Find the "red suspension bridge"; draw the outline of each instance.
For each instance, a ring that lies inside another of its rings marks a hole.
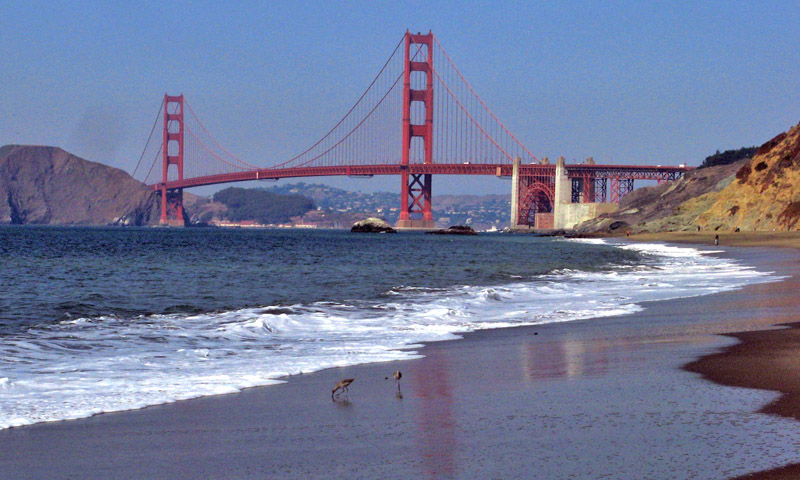
[[[382,68],[353,106],[321,139],[293,158],[267,167],[261,167],[241,160],[221,146],[206,129],[183,96],[165,96],[148,140],[133,175],[161,193],[161,224],[183,224],[183,189],[206,185],[255,180],[321,176],[346,176],[400,175],[401,179],[400,214],[397,226],[408,228],[430,228],[434,226],[432,211],[432,178],[433,174],[511,176],[517,159],[517,216],[519,225],[535,225],[538,215],[545,217],[553,211],[556,201],[556,166],[533,155],[505,126],[479,97],[456,67],[433,34],[412,34],[407,31]],[[571,183],[570,203],[616,202],[632,189],[635,179],[669,181],[682,175],[686,167],[599,165],[590,163],[564,166]]]

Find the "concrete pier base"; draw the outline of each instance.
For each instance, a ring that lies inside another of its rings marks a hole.
[[[512,178],[511,203],[510,222],[510,228],[515,229],[519,227],[519,169],[521,160],[519,156],[516,156],[513,161]]]
[[[558,229],[571,229],[583,222],[595,218],[601,214],[615,212],[619,206],[615,203],[593,203],[589,202],[581,203],[572,203],[572,183],[568,176],[564,158],[560,157],[557,162],[555,176],[555,198],[553,222],[553,228]]]
[[[183,218],[179,219],[169,219],[165,222],[161,222],[160,225],[164,226],[173,227],[183,227],[187,226]]]
[[[431,220],[425,220],[419,219],[417,220],[398,220],[396,226],[397,230],[435,230],[436,228],[435,221]]]

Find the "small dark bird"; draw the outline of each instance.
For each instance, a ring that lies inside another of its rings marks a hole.
[[[398,370],[393,373],[393,377],[396,382],[398,392],[400,392],[401,391],[400,386],[400,381],[402,377],[402,373]]]
[[[349,385],[355,380],[351,378],[352,379],[344,379],[338,382],[333,389],[331,394],[332,400],[337,396],[338,396],[337,391],[342,390],[347,394],[349,393],[348,390]]]

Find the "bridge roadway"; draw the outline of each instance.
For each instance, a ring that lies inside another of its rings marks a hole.
[[[167,189],[181,189],[209,185],[244,181],[323,176],[351,176],[358,177],[380,175],[400,175],[406,168],[409,174],[488,175],[503,177],[511,177],[513,165],[509,164],[484,164],[461,163],[457,164],[410,164],[406,166],[395,164],[348,166],[299,167],[275,169],[270,168],[189,178],[148,185],[154,190]],[[568,177],[591,176],[595,178],[608,178],[663,181],[673,180],[692,168],[681,166],[659,166],[566,164]],[[520,166],[520,176],[554,176],[556,166],[552,164],[525,164]]]

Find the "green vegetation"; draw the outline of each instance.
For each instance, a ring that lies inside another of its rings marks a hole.
[[[735,150],[727,150],[723,152],[717,150],[715,154],[707,157],[705,159],[699,168],[709,167],[734,163],[740,160],[751,158],[759,148],[755,146],[751,147],[745,147]]]
[[[311,199],[298,194],[282,195],[259,189],[248,189],[232,187],[217,192],[212,198],[216,201],[222,203],[228,208],[227,217],[231,221],[254,220],[264,224],[277,224],[289,222],[291,217],[300,216],[313,209],[314,205]]]

